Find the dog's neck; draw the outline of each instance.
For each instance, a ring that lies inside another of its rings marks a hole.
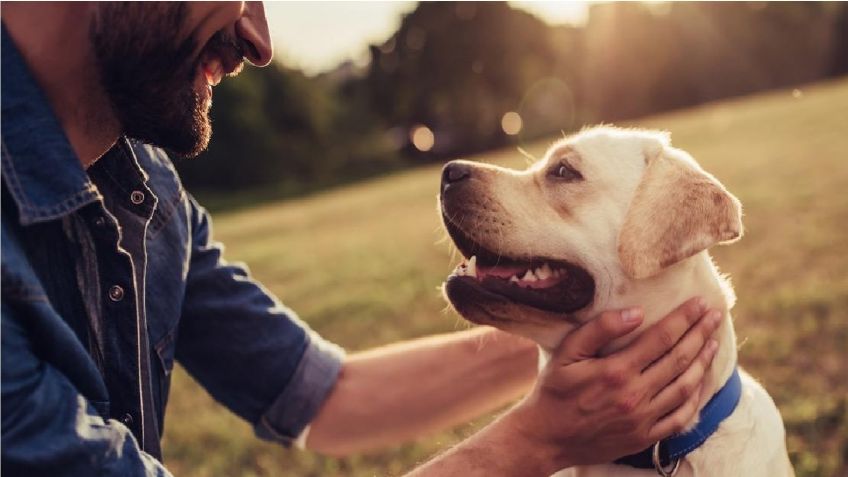
[[[719,342],[719,347],[708,372],[701,394],[700,408],[722,387],[732,373],[737,357],[736,340],[730,313],[735,300],[732,290],[726,280],[721,276],[708,253],[705,251],[670,267],[655,277],[638,281],[627,278],[621,273],[610,282],[613,289],[597,291],[597,303],[591,312],[596,314],[606,310],[640,306],[644,310],[645,320],[638,330],[623,338],[615,341],[602,351],[606,355],[623,347],[688,299],[695,296],[703,297],[709,309],[717,309],[723,313],[723,322],[713,336]],[[543,364],[551,354],[544,349],[541,358]],[[690,423],[690,427],[697,423],[696,419]]]
[[[709,309],[719,310],[722,314],[722,322],[713,336],[718,341],[719,347],[706,376],[702,392],[701,407],[721,388],[730,376],[736,364],[737,356],[736,339],[730,311],[735,301],[735,296],[728,282],[719,272],[708,253],[704,251],[670,267],[652,279],[635,281],[629,280],[620,294],[613,289],[610,308],[617,309],[626,306],[638,305],[643,307],[645,314],[644,323],[637,332],[639,334],[691,297],[696,296],[703,297]],[[607,352],[620,348],[636,336],[615,344]]]

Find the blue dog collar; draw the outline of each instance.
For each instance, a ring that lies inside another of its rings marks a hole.
[[[700,419],[696,427],[685,433],[668,438],[659,442],[659,463],[664,468],[675,465],[676,461],[682,458],[703,444],[717,429],[722,422],[733,413],[740,399],[742,388],[738,367],[734,367],[734,371],[726,383],[710,400],[700,412]],[[642,469],[656,469],[653,458],[654,445],[638,453],[622,457],[614,463]]]

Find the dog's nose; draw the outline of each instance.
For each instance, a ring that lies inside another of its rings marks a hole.
[[[469,165],[465,163],[457,161],[450,161],[444,167],[442,173],[442,187],[443,189],[452,184],[468,179],[471,175],[471,169]]]

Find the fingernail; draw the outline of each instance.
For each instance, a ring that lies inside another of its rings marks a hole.
[[[631,324],[640,320],[642,316],[642,310],[637,307],[632,307],[634,308],[625,309],[621,314],[622,321],[627,324]]]

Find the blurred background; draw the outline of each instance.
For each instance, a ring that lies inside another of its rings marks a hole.
[[[845,229],[848,215],[848,3],[807,2],[681,3],[510,2],[506,3],[289,2],[266,4],[277,57],[267,69],[250,68],[216,87],[212,112],[214,137],[203,156],[177,163],[186,187],[214,212],[217,238],[227,244],[229,259],[246,262],[257,277],[321,334],[353,351],[421,335],[465,328],[466,324],[446,307],[437,289],[454,264],[435,209],[441,163],[459,157],[524,168],[527,156],[540,157],[550,142],[585,126],[602,122],[670,130],[674,144],[688,151],[743,201],[747,234],[741,242],[712,251],[722,270],[731,274],[740,301],[734,311],[742,365],[765,384],[783,413],[791,457],[799,476],[847,476],[848,472],[848,244]],[[165,462],[178,476],[237,475],[396,475],[408,470],[483,426],[492,417],[374,454],[335,460],[259,442],[250,429],[209,398],[180,368],[175,374],[166,423]]]

